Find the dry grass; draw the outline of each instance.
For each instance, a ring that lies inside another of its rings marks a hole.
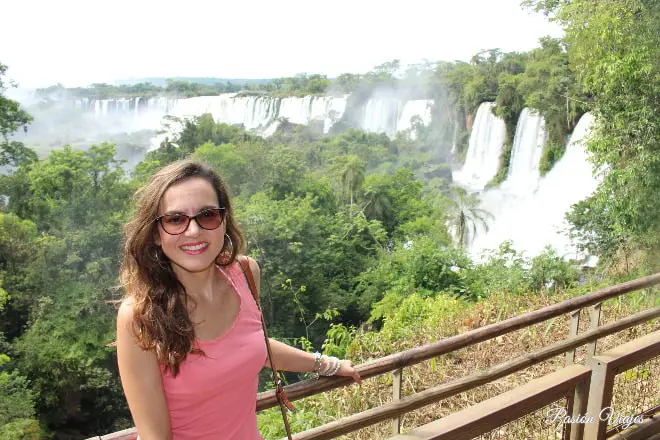
[[[570,316],[566,315],[438,357],[404,369],[402,396],[407,396],[450,380],[466,376],[566,338],[569,332]],[[382,350],[374,349],[373,343],[366,347],[357,340],[350,355],[357,363],[428,343],[559,302],[569,297],[568,293],[552,295],[529,295],[512,297],[504,294],[494,295],[482,302],[465,306],[463,312],[447,317],[435,317],[434,325],[425,327],[421,324],[402,339],[391,341],[382,340]],[[402,417],[402,433],[497,395],[565,366],[563,355],[551,359],[503,378],[409,413]],[[305,399],[304,406],[313,408],[324,424],[336,418],[328,414],[343,416],[360,412],[392,401],[391,374],[365,380],[361,386],[352,386]],[[658,305],[658,290],[647,290],[604,302],[601,314],[601,325],[615,321],[631,314]],[[660,323],[657,319],[599,340],[597,347],[599,353],[653,331],[660,329]],[[341,437],[345,439],[362,440],[386,439],[391,436],[391,422],[384,422]],[[581,312],[580,333],[589,328],[589,309]],[[576,362],[584,363],[586,356],[586,347],[576,351]]]

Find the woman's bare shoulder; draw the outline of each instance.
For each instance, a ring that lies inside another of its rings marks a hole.
[[[246,259],[253,274],[260,274],[260,268],[256,260],[249,256],[245,255],[239,255],[236,257],[238,261],[239,260],[243,259],[244,260]]]
[[[135,298],[128,296],[121,300],[119,304],[117,315],[117,324],[126,327],[131,328],[134,321],[134,315],[136,304]]]

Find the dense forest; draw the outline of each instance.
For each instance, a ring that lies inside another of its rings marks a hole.
[[[40,159],[31,147],[12,140],[10,134],[29,126],[32,117],[4,95],[9,85],[2,81],[7,67],[0,64],[0,165],[6,170],[0,177],[0,413],[0,439],[79,439],[129,427],[131,422],[118,378],[114,349],[107,345],[114,340],[115,300],[121,297],[117,277],[122,227],[131,214],[131,195],[157,168],[188,155],[207,161],[223,175],[235,198],[237,216],[248,238],[248,250],[261,264],[264,312],[273,336],[308,350],[315,349],[341,356],[362,331],[387,331],[388,316],[410,298],[451,298],[463,302],[480,302],[493,293],[552,292],[572,287],[579,279],[577,268],[550,249],[535,257],[524,256],[505,243],[482,262],[472,261],[463,248],[476,224],[489,221],[475,197],[450,183],[448,125],[419,126],[413,141],[405,132],[392,139],[352,129],[350,119],[326,136],[314,127],[282,123],[274,135],[264,139],[237,127],[216,123],[209,114],[182,122],[184,128],[127,173],[112,144],[104,143],[79,151],[65,145]],[[351,100],[364,100],[374,89],[387,87],[447,104],[434,108],[434,119],[459,125],[458,156],[465,153],[472,115],[481,102],[495,101],[495,112],[507,122],[508,146],[501,157],[500,179],[505,176],[515,124],[523,107],[537,109],[546,119],[550,136],[541,165],[546,172],[561,155],[567,137],[580,115],[589,110],[598,120],[589,148],[596,166],[607,170],[597,192],[567,213],[572,232],[590,252],[600,255],[603,275],[626,260],[629,276],[658,269],[657,253],[660,236],[660,143],[660,34],[660,3],[649,0],[527,0],[525,4],[559,21],[567,31],[563,39],[542,38],[539,47],[527,53],[504,53],[495,49],[477,53],[470,62],[443,62],[411,67],[402,73],[398,60],[386,63],[363,75],[345,74],[331,80],[321,75],[302,75],[234,89],[232,84],[208,85],[171,81],[164,88],[145,83],[132,86],[95,85],[76,94],[95,98],[170,93],[185,96],[233,91],[290,95],[350,92]],[[58,86],[44,93],[64,92]]]

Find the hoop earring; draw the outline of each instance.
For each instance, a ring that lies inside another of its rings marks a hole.
[[[226,241],[228,241],[233,253],[233,243],[230,236],[226,233],[225,234],[225,239],[223,244],[223,248],[222,251],[224,252],[226,245]]]
[[[232,255],[234,250],[233,243],[230,236],[225,232],[223,247],[220,252],[216,261],[219,265],[224,265],[228,264],[231,260]],[[229,241],[229,246],[227,246],[227,241]]]

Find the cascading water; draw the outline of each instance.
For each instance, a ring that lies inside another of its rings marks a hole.
[[[77,103],[80,108],[93,108],[95,118],[104,118],[109,115],[124,116],[127,121],[127,126],[154,129],[161,125],[155,121],[167,115],[183,118],[189,118],[207,113],[211,114],[215,121],[231,124],[241,124],[247,129],[264,136],[272,135],[283,118],[290,122],[303,125],[315,120],[322,121],[325,134],[341,118],[346,110],[347,97],[315,96],[276,98],[265,96],[240,96],[228,93],[215,96],[203,96],[179,99],[169,98],[138,98],[134,100],[101,100]],[[362,130],[374,132],[384,132],[391,136],[397,132],[411,128],[411,123],[416,115],[424,125],[429,125],[431,118],[432,100],[421,100],[401,101],[397,99],[371,99],[366,104],[362,122]],[[151,149],[157,148],[166,136],[172,137],[173,131],[181,127],[172,126],[169,131],[154,138],[151,143]]]
[[[470,136],[468,149],[465,162],[461,169],[453,173],[453,181],[472,191],[482,190],[492,179],[497,173],[500,155],[505,141],[506,129],[504,121],[492,113],[493,103],[482,103],[478,108]]]
[[[399,117],[399,109],[400,101],[395,98],[371,98],[364,107],[364,112],[361,121],[360,128],[365,131],[377,133],[385,133],[390,137],[396,132],[397,124]]]
[[[588,197],[597,187],[599,180],[593,176],[592,167],[583,143],[589,132],[593,123],[592,114],[584,114],[576,126],[568,143],[565,154],[543,178],[536,178],[535,191],[530,191],[529,186],[507,182],[500,187],[482,192],[480,196],[482,202],[480,207],[490,213],[493,217],[488,223],[490,229],[486,232],[481,229],[471,244],[469,250],[472,255],[479,256],[484,249],[496,249],[504,240],[511,240],[514,248],[531,256],[540,253],[547,244],[557,250],[561,256],[576,258],[575,247],[566,235],[565,214],[573,204]],[[526,124],[521,135],[531,140],[531,144],[520,148],[536,149],[538,135],[536,124]],[[521,175],[533,175],[537,164],[532,164],[530,171],[520,171]],[[510,174],[509,179],[518,179],[515,174]]]
[[[412,128],[412,124],[413,118],[417,116],[424,125],[429,125],[431,121],[432,100],[413,100],[403,101],[396,97],[370,98],[364,107],[363,113],[361,118],[360,127],[362,130],[375,133],[384,133],[391,137],[397,133]]]
[[[506,179],[502,186],[521,189],[525,188],[533,191],[537,189],[540,176],[539,165],[542,156],[543,148],[547,139],[547,133],[545,129],[545,120],[538,114],[534,113],[528,108],[524,108],[521,113],[518,120],[510,160],[508,174]]]
[[[85,98],[59,103],[55,113],[62,114],[61,109],[73,107],[74,113],[67,112],[68,117],[80,117],[83,128],[77,132],[91,132],[96,135],[134,132],[144,130],[166,130],[151,140],[151,149],[155,149],[166,136],[172,137],[174,131],[181,127],[168,121],[168,126],[162,127],[163,117],[168,115],[184,119],[210,113],[217,122],[241,125],[259,135],[268,136],[273,134],[283,118],[292,123],[305,125],[313,121],[321,122],[325,134],[345,114],[348,96],[313,96],[280,98],[263,95],[242,95],[226,93],[215,96],[203,96],[188,98],[175,98],[163,97],[141,98],[93,99]],[[366,131],[385,132],[392,137],[396,132],[410,128],[413,117],[417,115],[426,126],[430,123],[432,100],[401,101],[397,99],[374,99],[367,101],[362,127]],[[53,117],[44,114],[46,120]]]

